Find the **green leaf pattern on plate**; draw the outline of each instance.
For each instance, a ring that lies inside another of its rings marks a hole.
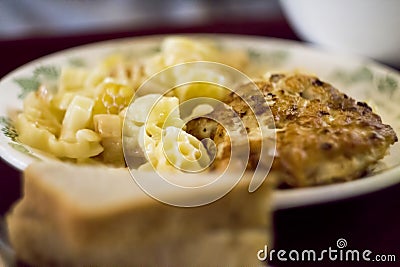
[[[161,52],[161,46],[157,45],[158,46],[150,47],[148,51],[149,54],[153,54]]]
[[[35,155],[23,145],[21,143],[15,142],[8,142],[9,146],[18,151],[24,154],[34,158],[38,160],[40,160],[40,158]]]
[[[391,97],[398,87],[398,82],[392,77],[388,75],[384,77],[383,77],[378,80],[378,84],[377,87],[380,92],[388,94]]]
[[[22,153],[30,156],[35,158],[36,159],[40,159],[36,156],[22,144],[18,141],[18,134],[15,128],[11,119],[7,117],[1,115],[0,120],[0,124],[2,125],[1,130],[5,136],[9,138],[11,142],[8,142],[8,145],[14,149]]]
[[[60,70],[54,66],[39,66],[33,71],[33,75],[29,77],[22,77],[14,79],[14,82],[17,83],[21,90],[20,94],[18,96],[19,99],[23,99],[31,92],[35,92],[43,82],[44,83],[54,84],[57,80],[60,74]]]
[[[85,61],[81,58],[75,57],[74,58],[70,58],[68,61],[68,64],[73,67],[85,67],[87,65]]]
[[[339,69],[333,72],[333,74],[331,75],[333,79],[341,82],[347,85],[350,85],[361,82],[371,82],[373,79],[373,74],[371,70],[367,67],[363,66],[353,71],[351,71]]]
[[[24,99],[30,92],[34,92],[35,91],[39,88],[40,84],[38,80],[36,78],[32,77],[24,77],[22,78],[16,78],[14,81],[18,84],[21,89],[21,93],[18,96],[19,99]]]
[[[362,66],[354,71],[344,70],[340,69],[333,72],[330,79],[338,81],[345,85],[352,85],[360,83],[366,83],[372,85],[373,83],[375,91],[376,89],[380,92],[389,97],[392,97],[395,91],[399,88],[399,84],[397,80],[393,77],[387,74],[381,75],[383,74],[373,73],[367,66]]]
[[[2,125],[1,130],[6,137],[10,138],[11,141],[16,142],[17,142],[18,133],[17,132],[10,118],[2,116],[1,118],[0,116],[0,124]]]
[[[60,72],[60,70],[54,66],[40,66],[33,71],[33,77],[40,79],[43,78],[43,80],[57,80],[59,76]]]
[[[278,50],[266,52],[261,52],[251,48],[249,48],[248,51],[248,55],[250,59],[256,61],[256,62],[260,62],[276,67],[281,65],[284,64],[289,57],[289,51],[285,50]]]

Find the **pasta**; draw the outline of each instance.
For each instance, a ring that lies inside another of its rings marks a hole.
[[[88,124],[91,117],[94,101],[89,98],[77,95],[73,99],[69,105],[64,117],[62,124],[62,127],[60,137],[61,140],[74,142],[76,139],[76,132],[81,129],[85,129]]]
[[[122,144],[121,135],[122,137],[122,122],[120,116],[112,114],[98,114],[93,117],[95,131],[100,134],[101,140],[101,144],[105,151],[101,154],[103,162],[111,164],[118,166],[122,166],[124,164],[124,160]]]
[[[133,135],[139,135],[138,142],[127,139],[130,143],[129,147],[136,150],[138,145],[144,153],[142,154],[150,164],[141,168],[149,169],[150,165],[159,170],[172,170],[175,168],[193,171],[198,171],[208,164],[209,158],[206,150],[201,142],[193,136],[182,130],[184,123],[180,117],[179,108],[179,99],[176,97],[167,97],[155,94],[150,94],[136,99],[128,110],[125,125],[129,137]]]
[[[156,149],[160,146],[159,150],[162,149],[165,154],[165,158],[168,162],[164,161],[162,164],[169,164],[173,165],[177,168],[186,171],[194,172],[199,171],[208,166],[210,159],[208,155],[207,151],[203,145],[198,139],[191,135],[175,127],[167,127],[163,136],[162,140]],[[157,167],[160,165],[159,161]]]
[[[57,157],[64,158],[62,157],[78,159],[83,159],[95,156],[99,154],[104,150],[100,143],[100,136],[95,132],[88,129],[82,129],[77,131],[75,135],[75,142],[68,142],[64,140],[57,139],[56,136],[45,129],[37,127],[34,122],[29,121],[23,113],[18,116],[16,127],[19,134],[19,138],[23,143],[50,153]]]
[[[56,86],[56,90],[51,90],[44,84],[35,92],[30,93],[25,99],[23,111],[16,118],[16,128],[21,142],[25,144],[51,154],[56,157],[80,162],[93,160],[119,167],[125,166],[123,150],[123,141],[127,149],[124,153],[129,157],[134,157],[141,169],[147,169],[152,166],[159,170],[183,169],[193,171],[202,169],[210,162],[206,149],[200,141],[185,131],[184,122],[180,116],[179,104],[188,99],[204,96],[220,99],[226,94],[225,90],[215,85],[197,83],[176,88],[167,96],[148,92],[141,96],[136,97],[130,106],[137,90],[148,77],[164,69],[180,63],[196,61],[214,61],[228,64],[236,68],[243,69],[248,61],[247,54],[243,51],[231,51],[222,49],[212,41],[179,37],[170,37],[162,42],[160,51],[148,56],[129,57],[121,53],[111,54],[93,66],[67,67],[62,68]],[[167,73],[158,80],[161,86],[179,84],[189,80],[205,80],[218,83],[225,79],[223,75],[213,70],[191,70],[179,69],[175,72]],[[156,85],[153,90],[157,92]]]

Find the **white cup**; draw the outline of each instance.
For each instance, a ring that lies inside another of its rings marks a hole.
[[[302,39],[339,51],[367,56],[392,65],[400,66],[400,0],[280,0],[284,11],[289,21],[292,25],[294,29]]]

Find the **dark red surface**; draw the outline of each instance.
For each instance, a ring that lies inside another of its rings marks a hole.
[[[297,249],[326,249],[330,246],[335,248],[338,237],[347,239],[349,249],[369,249],[375,253],[396,254],[397,263],[372,263],[368,264],[361,262],[326,262],[327,266],[400,266],[400,184],[386,189],[356,198],[324,204],[278,211],[274,213],[275,235],[275,246],[284,250]],[[276,21],[265,20],[239,23],[217,23],[187,28],[164,28],[152,29],[130,32],[121,32],[80,36],[68,36],[52,38],[37,38],[9,41],[0,41],[0,78],[4,75],[21,65],[39,57],[60,50],[88,43],[116,38],[154,34],[181,33],[227,33],[257,35],[297,40],[297,38],[285,21],[280,20]],[[0,215],[4,214],[10,206],[20,195],[20,172],[0,160]],[[277,266],[311,266],[310,262],[301,264],[297,263],[273,262]],[[320,262],[314,266],[321,266]]]

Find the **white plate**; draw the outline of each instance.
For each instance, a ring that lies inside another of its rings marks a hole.
[[[229,35],[206,35],[211,38],[215,38],[222,46],[229,46],[245,48],[253,59],[269,63],[270,71],[287,71],[298,70],[318,75],[321,79],[332,84],[347,94],[359,100],[366,101],[376,107],[384,122],[391,125],[397,133],[400,133],[400,89],[400,77],[399,73],[374,62],[346,55],[335,54],[294,42],[267,38]],[[31,83],[36,71],[43,72],[47,75],[51,75],[52,67],[59,68],[68,64],[89,64],[110,53],[118,51],[134,54],[151,53],[159,49],[160,41],[166,36],[150,36],[144,37],[116,40],[93,44],[63,51],[38,59],[15,70],[0,81],[0,156],[17,168],[22,170],[32,162],[39,159],[50,160],[50,156],[19,143],[14,137],[12,121],[15,115],[22,107],[22,100],[18,97],[23,91],[16,81]],[[400,143],[396,143],[390,150],[390,155],[383,160],[385,167],[380,171],[369,177],[350,182],[332,185],[300,189],[277,190],[274,196],[274,208],[286,208],[346,198],[370,192],[398,183],[400,179],[400,149]]]

